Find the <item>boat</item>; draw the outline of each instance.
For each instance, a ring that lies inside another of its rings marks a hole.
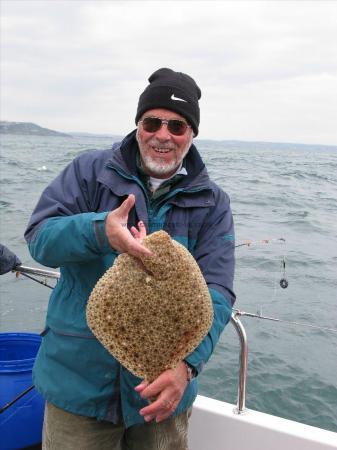
[[[248,365],[248,342],[246,333],[240,317],[244,312],[236,310],[232,315],[231,322],[237,333],[240,343],[238,379],[238,393],[236,405],[204,396],[198,395],[194,404],[189,429],[189,450],[328,450],[337,449],[337,433],[246,408],[245,402],[246,396],[246,381]],[[61,275],[57,272],[19,265],[14,271],[19,272],[29,277],[36,276],[58,279]],[[14,432],[13,439],[13,445],[6,447],[0,446],[0,450],[13,450],[24,449],[37,450],[41,448],[41,442],[29,442],[26,447],[15,446],[16,437]],[[27,387],[9,403],[13,404],[25,396],[25,390],[29,392],[33,389],[32,385]],[[42,422],[41,429],[40,438],[42,433]],[[42,280],[38,282],[45,284]]]
[[[191,450],[286,450],[320,450],[337,449],[337,433],[329,431],[272,415],[245,408],[247,366],[248,356],[248,345],[246,333],[241,321],[239,320],[240,312],[232,314],[231,322],[239,335],[241,347],[240,352],[240,367],[238,380],[238,397],[236,405],[198,395],[194,404],[189,429],[189,444]]]

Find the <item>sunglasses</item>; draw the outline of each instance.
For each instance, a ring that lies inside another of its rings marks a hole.
[[[161,128],[163,124],[166,124],[169,132],[174,135],[179,136],[183,136],[187,129],[192,127],[183,120],[175,119],[171,119],[167,120],[156,117],[146,117],[138,122],[142,124],[143,128],[146,132],[153,133],[157,131]]]

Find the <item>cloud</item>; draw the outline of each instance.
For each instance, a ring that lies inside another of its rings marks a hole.
[[[5,0],[2,6],[2,61],[1,65],[2,93],[1,103],[3,119],[34,121],[55,130],[125,133],[134,127],[134,118],[138,97],[146,85],[148,76],[157,68],[166,66],[189,73],[195,78],[202,90],[201,109],[202,117],[200,138],[297,141],[304,142],[337,143],[334,122],[337,111],[337,63],[336,59],[337,35],[337,4],[333,2],[289,1],[285,2],[229,1],[167,1],[163,2],[143,1],[58,1],[52,2]]]

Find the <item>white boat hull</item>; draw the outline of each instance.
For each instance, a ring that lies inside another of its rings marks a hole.
[[[189,433],[189,450],[328,450],[337,449],[337,433],[325,430],[252,410],[247,410],[241,414],[236,414],[234,405],[205,397],[199,395],[194,404]]]

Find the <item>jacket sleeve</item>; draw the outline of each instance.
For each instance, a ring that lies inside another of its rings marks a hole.
[[[0,275],[6,274],[7,273],[13,270],[18,266],[22,264],[19,258],[5,246],[1,244],[0,245]]]
[[[233,285],[235,261],[234,253],[235,249],[233,217],[230,207],[229,197],[220,189],[215,198],[215,204],[212,208],[200,230],[196,246],[194,252],[194,256],[206,280],[213,303],[214,317],[212,325],[208,333],[199,345],[185,360],[199,373],[210,357],[224,328],[231,318],[232,308],[235,301],[235,295],[233,292]]]
[[[108,212],[97,213],[93,211],[91,204],[92,191],[97,188],[94,184],[90,185],[90,177],[93,181],[95,177],[82,176],[84,165],[88,173],[88,164],[93,163],[82,155],[69,164],[53,182],[45,189],[40,198],[29,222],[25,235],[32,257],[43,265],[55,268],[68,263],[86,261],[112,251],[105,234],[105,219]]]

